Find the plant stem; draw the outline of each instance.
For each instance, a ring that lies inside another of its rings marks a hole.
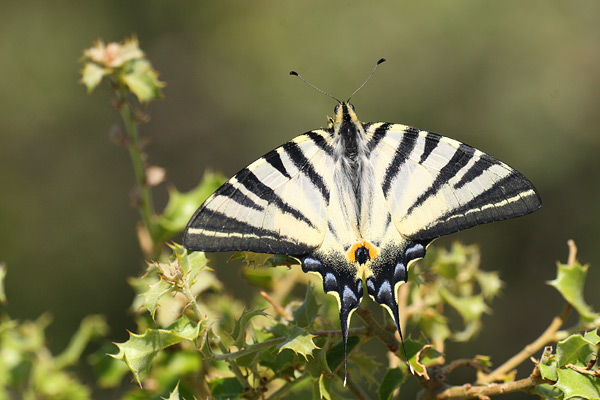
[[[371,317],[371,312],[359,306],[356,311],[357,315],[365,322],[370,333],[374,336],[381,340],[387,346],[389,350],[395,353],[398,351],[399,347],[394,334],[384,328]]]
[[[288,338],[284,337],[280,337],[276,338],[270,339],[250,345],[246,348],[235,352],[219,354],[214,356],[215,361],[230,361],[238,358],[278,344],[283,342]]]
[[[570,312],[572,308],[570,304],[566,304],[560,315],[554,318],[546,330],[533,342],[524,347],[521,351],[512,357],[489,374],[481,377],[477,380],[476,384],[486,384],[500,379],[513,369],[529,358],[547,344],[554,341],[558,330],[563,324]]]
[[[431,396],[426,395],[421,398],[424,400],[429,399],[436,400],[460,398],[460,399],[471,398],[488,398],[492,396],[514,392],[526,392],[545,381],[535,372],[527,378],[512,382],[504,383],[500,384],[496,383],[482,386],[471,386],[469,383],[461,386],[455,386],[447,388],[440,392]]]
[[[143,153],[140,145],[139,132],[137,122],[132,112],[130,105],[128,101],[126,92],[122,89],[119,96],[120,102],[120,112],[129,140],[128,149],[134,170],[137,184],[140,194],[140,202],[139,207],[141,215],[150,236],[156,248],[156,230],[152,220],[155,214],[154,206],[151,192],[146,180],[146,171]]]

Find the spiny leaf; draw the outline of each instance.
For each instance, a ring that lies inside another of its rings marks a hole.
[[[165,280],[161,278],[154,283],[149,285],[146,291],[142,293],[143,301],[142,306],[146,308],[150,313],[153,320],[154,320],[156,311],[158,307],[159,299],[165,294],[171,291],[174,287],[172,283]]]
[[[424,343],[425,342],[409,339],[405,339],[404,343],[409,360],[408,360],[416,375],[423,376],[427,379],[429,379],[427,371],[427,367],[437,363],[436,359],[442,355],[432,345]]]
[[[299,327],[304,328],[308,327],[312,324],[318,313],[319,308],[313,288],[311,285],[307,285],[307,288],[304,301],[302,305],[295,310],[293,312],[294,321]]]
[[[141,103],[146,103],[152,100],[162,98],[162,89],[165,85],[164,83],[158,80],[158,74],[152,67],[150,62],[145,59],[136,59],[127,63],[125,67],[126,69],[122,79],[132,93],[136,95]]]
[[[417,316],[420,328],[426,336],[426,337],[434,342],[442,342],[452,335],[448,326],[448,322],[446,317],[438,312],[434,309],[431,309],[430,312]]]
[[[288,335],[287,340],[279,345],[278,348],[280,352],[284,349],[289,349],[293,350],[297,354],[301,354],[304,358],[308,360],[308,355],[312,355],[313,350],[318,349],[316,345],[313,341],[314,335],[311,335],[307,330],[300,328],[296,326],[293,326]]]
[[[565,400],[573,398],[595,400],[600,400],[600,379],[581,373],[569,368],[561,368],[557,370],[558,380],[555,386],[563,392]]]
[[[376,361],[375,357],[367,355],[360,351],[355,351],[352,356],[353,363],[358,367],[360,371],[361,381],[365,382],[370,386],[373,384],[377,383],[375,377],[377,371],[382,364]]]
[[[185,340],[193,340],[199,336],[201,325],[193,322],[183,315],[179,320],[174,323],[169,329],[148,329],[145,333],[141,335],[130,333],[130,339],[123,343],[115,343],[119,349],[119,353],[111,356],[126,363],[134,375],[137,382],[141,385],[140,374],[149,371],[152,361],[159,351]]]
[[[86,62],[81,72],[82,76],[80,82],[86,86],[88,93],[91,93],[99,84],[104,76],[111,72],[95,63],[91,62]]]
[[[580,335],[572,335],[558,343],[557,347],[558,367],[561,368],[568,364],[572,364],[580,366],[586,366],[588,362],[596,357],[596,344],[590,342]]]
[[[234,338],[236,346],[241,349],[245,344],[245,339],[246,329],[248,324],[253,317],[260,316],[269,316],[262,310],[248,310],[243,312],[239,319],[237,319],[232,333],[232,337]]]
[[[571,304],[578,312],[584,322],[592,321],[600,315],[594,312],[591,308],[585,301],[583,297],[583,291],[587,273],[588,265],[580,265],[577,261],[573,265],[557,264],[557,278],[547,283],[556,288],[567,302]]]
[[[380,385],[377,391],[379,400],[390,400],[395,390],[403,384],[406,379],[407,375],[405,371],[400,368],[391,368],[393,369],[388,369],[382,380]]]
[[[327,337],[324,343],[321,343],[321,347],[313,352],[313,357],[308,360],[305,370],[307,372],[314,378],[319,377],[323,372],[327,373],[331,373],[330,364],[328,364],[328,345],[331,339]]]
[[[480,319],[482,314],[491,312],[485,301],[482,295],[477,295],[461,297],[455,296],[446,289],[440,286],[439,291],[442,296],[447,303],[458,311],[466,322],[474,321]]]
[[[179,391],[179,381],[176,386],[172,392],[171,391],[169,398],[164,400],[180,400]]]
[[[594,345],[598,345],[600,342],[600,337],[598,334],[598,329],[584,333],[584,339],[588,341],[592,344]]]

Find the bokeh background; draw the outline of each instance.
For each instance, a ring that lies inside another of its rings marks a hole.
[[[135,34],[166,85],[164,100],[153,103],[147,110],[152,119],[141,130],[150,139],[150,162],[167,168],[168,182],[184,192],[195,186],[207,168],[231,175],[267,151],[298,134],[325,125],[336,103],[288,75],[291,68],[336,97],[345,98],[361,83],[381,56],[388,60],[353,100],[361,120],[400,122],[453,137],[489,153],[523,172],[538,187],[544,206],[528,217],[476,227],[436,242],[446,246],[453,240],[480,245],[486,270],[499,270],[506,284],[502,297],[493,303],[494,314],[484,319],[484,330],[473,343],[448,348],[450,357],[490,354],[498,364],[537,336],[562,307],[560,297],[544,282],[554,277],[556,260],[567,260],[567,238],[577,241],[580,261],[591,262],[586,299],[600,309],[599,185],[600,115],[600,2],[579,0],[566,2],[544,0],[487,2],[477,0],[404,2],[312,1],[245,1],[197,2],[112,0],[88,2],[66,1],[0,1],[0,261],[7,262],[8,311],[14,319],[34,318],[47,311],[55,317],[47,336],[52,349],[61,350],[83,316],[92,312],[106,315],[111,325],[110,340],[125,341],[127,328],[135,329],[128,308],[134,295],[125,278],[139,274],[144,266],[134,232],[139,213],[128,203],[134,180],[127,153],[110,142],[107,132],[119,117],[110,105],[106,86],[89,96],[78,82],[81,52],[99,38],[113,42]],[[220,275],[238,277],[235,264],[218,265]],[[166,203],[166,185],[155,190],[159,207]]]

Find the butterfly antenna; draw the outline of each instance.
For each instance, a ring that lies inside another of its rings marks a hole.
[[[349,102],[352,97],[370,80],[379,65],[386,61],[384,58],[382,58],[378,60],[371,73],[359,88],[355,90],[346,102]]]
[[[338,99],[327,92],[317,87],[306,80],[300,75],[296,72],[294,71],[290,71],[290,75],[298,77],[300,79],[308,85],[314,89],[337,101],[337,102],[341,104],[342,102]]]

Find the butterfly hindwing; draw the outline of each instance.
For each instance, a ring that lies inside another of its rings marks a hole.
[[[429,240],[483,223],[520,216],[536,210],[541,206],[541,201],[533,185],[521,174],[504,163],[478,150],[450,138],[398,124],[368,124],[366,131],[369,142],[369,159],[374,168],[377,181],[381,186],[395,225],[403,236],[416,240]]]
[[[184,234],[184,244],[189,249],[207,251],[240,250],[267,253],[298,255],[306,254],[321,245],[327,224],[327,209],[329,202],[329,190],[333,165],[330,135],[324,131],[311,131],[292,140],[265,155],[239,172],[207,199],[190,220]]]

